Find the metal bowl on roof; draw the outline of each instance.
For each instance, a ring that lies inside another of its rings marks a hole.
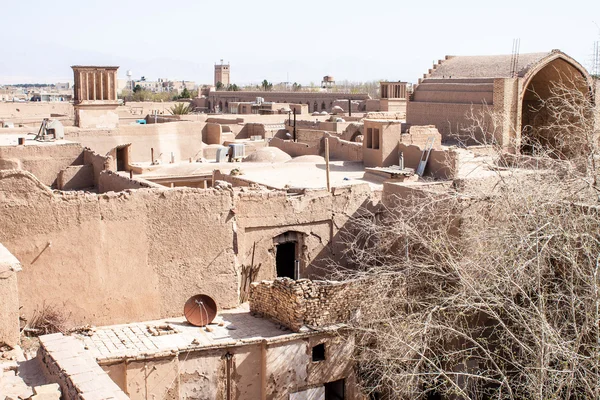
[[[217,306],[215,301],[208,295],[199,294],[191,297],[186,302],[184,306],[184,315],[187,321],[192,325],[200,327],[206,326],[213,321],[217,314]]]

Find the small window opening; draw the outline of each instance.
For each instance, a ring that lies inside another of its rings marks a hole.
[[[373,129],[372,144],[372,148],[375,149],[379,149],[380,147],[380,140],[379,129]]]
[[[334,382],[325,383],[325,400],[345,400],[345,378]]]
[[[312,360],[313,362],[324,361],[325,359],[325,344],[323,343],[318,345],[317,345],[312,348]]]

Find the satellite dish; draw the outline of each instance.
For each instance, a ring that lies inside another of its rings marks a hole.
[[[210,296],[201,294],[193,296],[186,301],[184,308],[184,315],[187,321],[192,325],[200,327],[206,326],[213,321],[217,313],[217,304]]]

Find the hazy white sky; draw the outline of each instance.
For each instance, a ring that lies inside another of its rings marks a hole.
[[[437,60],[447,54],[460,55],[511,54],[513,38],[521,38],[521,53],[560,49],[590,68],[594,41],[600,40],[600,0],[529,0],[493,2],[482,0],[423,0],[419,1],[379,0],[276,1],[272,0],[194,0],[190,1],[124,0],[1,0],[3,43],[0,56],[0,83],[39,82],[51,83],[73,79],[70,65],[118,65],[120,78],[131,68],[134,77],[183,79],[212,84],[214,63],[221,59],[231,62],[232,82],[239,84],[257,83],[265,79],[276,83],[288,80],[301,83],[319,82],[324,75],[333,75],[337,80],[366,81],[380,79],[415,81]]]

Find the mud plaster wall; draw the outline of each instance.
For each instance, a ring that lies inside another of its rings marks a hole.
[[[330,158],[331,160],[354,161],[363,161],[363,147],[362,143],[351,142],[349,141],[343,140],[336,136],[325,134],[325,135],[329,140],[329,146]]]
[[[341,379],[346,379],[346,399],[355,399],[355,380],[352,368],[351,356],[355,344],[351,337],[346,337],[321,334],[277,343],[261,343],[180,353],[174,356],[140,361],[133,361],[101,366],[108,374],[132,400],[151,398],[174,400],[180,399],[225,400],[227,388],[226,381],[227,368],[226,353],[232,354],[231,369],[231,393],[233,399],[244,400],[254,400],[263,398],[263,390],[266,399],[287,400],[290,393]],[[312,362],[312,347],[325,343],[326,359],[318,362]]]
[[[83,154],[83,160],[84,164],[91,164],[93,168],[93,176],[94,186],[98,187],[99,181],[100,173],[105,170],[116,170],[116,163],[112,157],[104,156],[100,155],[89,148],[85,148]]]
[[[17,280],[17,274],[13,271],[8,270],[0,272],[0,344],[6,344],[10,346],[14,346],[18,344],[20,339],[19,318],[19,304]]]
[[[94,171],[92,165],[79,165],[75,166],[69,166],[59,172],[57,180],[57,188],[61,190],[80,190],[94,187]]]
[[[214,297],[222,309],[238,305],[242,265],[250,265],[255,242],[255,265],[262,264],[255,280],[272,279],[276,276],[273,237],[288,231],[302,232],[304,239],[302,274],[309,277],[324,274],[324,259],[341,255],[341,244],[331,242],[352,213],[368,202],[371,193],[368,185],[355,185],[341,189],[335,188],[332,194],[322,191],[309,192],[302,196],[287,197],[285,192],[249,192],[193,189],[142,189],[110,194],[74,193],[54,193],[27,172],[13,171],[0,171],[0,204],[3,208],[0,218],[0,241],[24,264],[19,279],[20,302],[25,315],[30,316],[40,304],[60,306],[73,324],[109,324],[161,318],[181,315],[184,302],[193,294],[204,293]]]
[[[293,157],[296,157],[306,155],[319,155],[321,152],[321,148],[320,144],[313,146],[304,143],[294,142],[290,140],[283,140],[277,137],[273,137],[269,143],[269,146],[276,147],[280,149],[288,154]]]
[[[346,379],[346,399],[353,399],[358,398],[355,388],[355,380],[352,370],[351,354],[354,349],[354,342],[352,338],[340,336],[332,337],[320,337],[316,336],[307,339],[277,344],[269,345],[266,350],[266,400],[287,400],[289,393],[297,392],[309,387],[313,387],[341,379]],[[325,342],[326,357],[324,361],[312,362],[312,347]]]
[[[130,189],[153,188],[165,189],[162,185],[157,184],[141,179],[131,179],[111,171],[104,171],[100,173],[98,187],[98,193],[119,192]]]
[[[81,145],[77,143],[49,144],[30,144],[29,140],[27,145],[21,146],[0,146],[0,169],[21,169],[32,173],[44,184],[48,186],[55,186],[58,175],[61,170],[72,165],[83,165],[83,159],[82,153],[83,149]]]
[[[300,243],[300,277],[313,279],[328,276],[326,258],[336,259],[341,257],[344,246],[338,239],[339,230],[344,226],[348,219],[362,207],[370,207],[372,192],[367,184],[334,188],[330,195],[325,190],[305,191],[304,195],[289,197],[282,191],[262,193],[260,196],[238,191],[236,205],[236,223],[239,247],[238,260],[240,265],[248,266],[252,265],[252,254],[255,254],[255,266],[262,263],[254,281],[271,280],[276,276],[275,256],[276,252],[273,238],[287,232],[296,232]],[[268,212],[264,209],[268,203]]]
[[[423,175],[432,177],[438,179],[450,179],[454,178],[458,170],[458,155],[453,150],[438,150],[432,149]],[[399,150],[403,155],[405,168],[412,168],[416,170],[419,164],[422,154],[423,147],[401,143],[399,145]]]
[[[151,148],[154,148],[155,158],[165,163],[169,161],[173,151],[176,161],[190,159],[188,158],[200,155],[203,147],[202,140],[202,130],[206,124],[201,122],[182,121],[162,124],[140,125],[129,125],[121,124],[118,129],[110,130],[101,130],[97,129],[83,130],[72,128],[66,129],[65,134],[66,139],[81,143],[84,147],[88,147],[100,154],[106,154],[113,148],[131,142],[130,162],[150,162],[151,156]]]
[[[232,247],[233,230],[228,216],[232,203],[230,194],[210,191],[192,190],[165,191],[144,189],[128,193],[102,195],[75,193],[52,193],[28,173],[1,171],[0,176],[0,200],[4,209],[0,216],[0,241],[22,261],[24,269],[19,280],[19,291],[22,313],[30,317],[33,311],[42,304],[59,306],[72,324],[105,324],[153,319],[161,317],[181,315],[183,302],[193,294],[206,293],[218,300],[219,307],[233,307],[238,303],[238,283]]]

